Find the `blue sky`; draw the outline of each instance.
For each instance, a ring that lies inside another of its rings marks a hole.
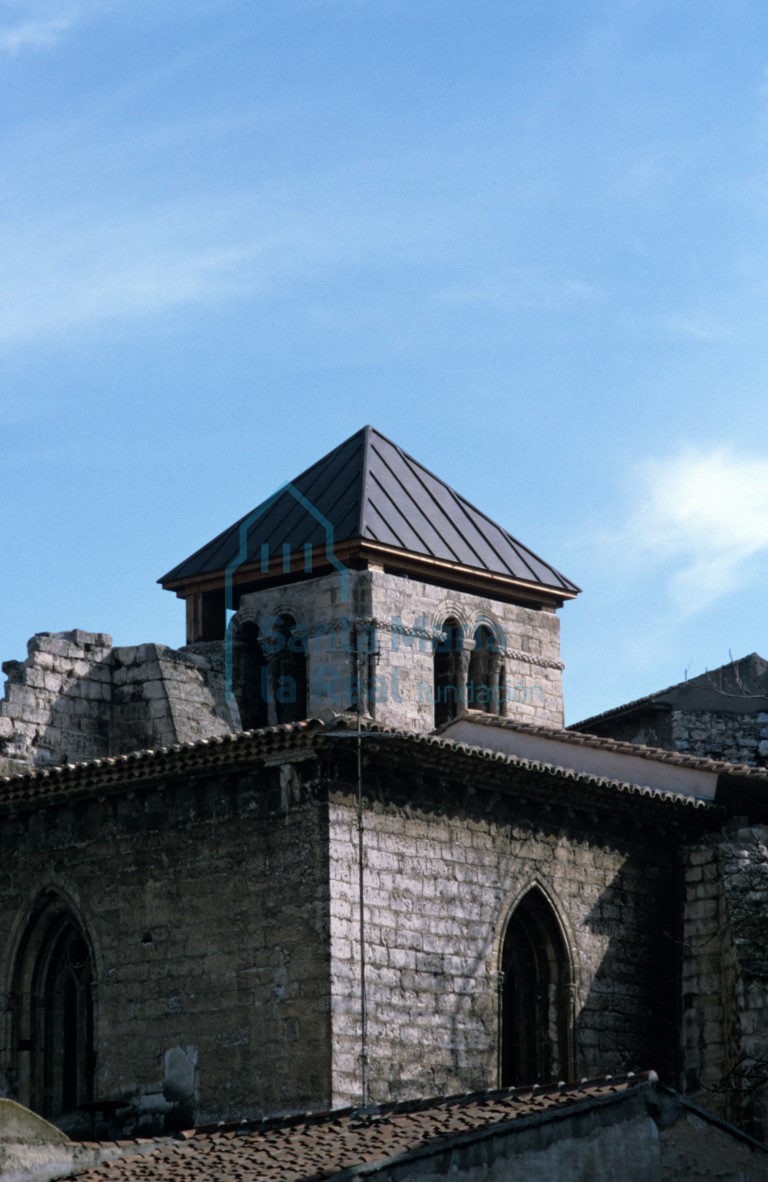
[[[116,643],[183,642],[183,605],[154,584],[159,576],[367,421],[373,423],[584,589],[561,613],[569,722],[756,650],[767,656],[765,589],[768,582],[768,10],[763,0],[234,0],[0,0],[0,440],[2,447],[0,657],[21,659],[29,635],[75,627],[112,632]]]

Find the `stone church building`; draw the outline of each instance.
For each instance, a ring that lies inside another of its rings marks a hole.
[[[187,645],[113,647],[109,636],[78,631],[34,636],[25,661],[8,661],[0,724],[0,1092],[65,1125],[89,1110],[134,1130],[174,1129],[201,1123],[655,1070],[664,1084],[763,1138],[768,1131],[768,954],[763,934],[768,894],[768,771],[757,764],[718,759],[640,734],[564,730],[558,612],[579,589],[385,437],[367,426],[163,577],[162,585],[186,601]]]

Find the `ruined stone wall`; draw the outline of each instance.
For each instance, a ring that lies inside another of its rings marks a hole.
[[[223,672],[215,654],[181,653],[162,645],[151,644],[113,649],[110,636],[74,630],[57,634],[39,633],[29,641],[26,661],[8,661],[2,667],[7,676],[4,700],[0,701],[0,758],[31,766],[78,762],[133,750],[163,746],[224,734],[237,728],[238,721],[225,700]]]
[[[371,1091],[375,1102],[494,1086],[498,1083],[499,1029],[499,975],[503,929],[512,907],[536,883],[554,903],[573,963],[573,1062],[562,1069],[573,1077],[654,1067],[675,1078],[679,943],[669,933],[676,920],[675,856],[662,835],[614,826],[587,825],[557,809],[537,809],[499,796],[494,800],[435,781],[416,784],[407,771],[393,772],[366,808],[364,827],[364,879]],[[334,1104],[354,1102],[360,1098],[360,979],[357,835],[354,797],[334,793],[330,813],[331,924]]]
[[[350,709],[357,693],[357,652],[361,649],[371,655],[360,666],[364,712],[383,724],[409,730],[428,731],[435,727],[434,682],[434,646],[446,617],[455,617],[462,626],[468,660],[475,628],[482,623],[492,628],[499,642],[499,659],[504,667],[506,696],[501,708],[509,717],[542,725],[563,726],[562,677],[558,617],[552,612],[540,611],[462,592],[448,592],[440,587],[375,570],[345,572],[244,595],[234,625],[251,620],[267,631],[282,613],[290,614],[306,634],[310,714]],[[270,721],[274,721],[274,705],[270,703]]]
[[[14,1097],[21,1071],[14,1033],[17,1009],[31,1004],[31,998],[14,996],[11,986],[24,925],[42,891],[54,891],[70,904],[94,950],[97,1066],[95,1096],[130,1100],[140,1127],[166,1118],[174,1125],[277,1111],[326,1107],[329,1102],[327,943],[327,849],[323,806],[313,798],[310,775],[303,787],[294,762],[263,771],[197,778],[184,774],[176,782],[0,819],[0,981],[3,989],[0,1031],[0,1092]]]
[[[112,669],[113,685],[113,707],[110,743],[112,753],[138,749],[162,747],[230,733],[236,721],[229,713],[223,691],[223,674],[203,655],[177,651],[163,645],[148,644],[129,648],[113,649]]]
[[[109,753],[109,733],[111,710],[111,636],[75,630],[59,634],[39,633],[28,642],[28,658],[24,662],[8,661],[2,665],[6,675],[5,698],[0,704],[0,753],[20,761],[39,764],[85,760]]]

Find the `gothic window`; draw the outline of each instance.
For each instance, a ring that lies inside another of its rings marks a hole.
[[[93,961],[89,944],[79,926],[60,900],[50,898],[33,924],[25,944],[16,978],[17,1029],[16,1048],[20,1098],[46,1117],[54,1118],[92,1098],[95,1060],[94,1044]]]
[[[439,726],[455,718],[459,711],[459,706],[463,701],[464,688],[463,684],[461,659],[463,635],[461,627],[455,618],[449,616],[440,627],[444,637],[442,641],[436,643],[434,651],[434,696],[435,726]]]
[[[274,631],[277,642],[271,660],[271,677],[277,723],[286,723],[300,721],[307,718],[308,711],[307,694],[307,668],[306,639],[293,617],[284,613],[277,619]]]
[[[474,648],[470,657],[467,684],[467,704],[469,708],[495,714],[500,713],[500,664],[498,646],[491,630],[486,625],[481,625],[476,628],[474,635]]]
[[[570,963],[565,943],[554,911],[542,892],[534,886],[524,897],[515,909],[508,923],[502,951],[501,1004],[501,1086],[543,1084],[568,1078],[570,1065]]]
[[[233,691],[239,710],[242,730],[250,730],[265,726],[268,722],[267,711],[267,698],[266,665],[261,648],[258,627],[254,622],[246,621],[241,624],[236,633],[233,646]]]

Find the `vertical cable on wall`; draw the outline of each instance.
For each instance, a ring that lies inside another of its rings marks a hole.
[[[356,699],[357,721],[357,821],[358,843],[358,894],[359,916],[360,964],[361,1068],[362,1105],[367,1106],[369,1097],[368,1074],[367,1000],[366,993],[365,921],[364,898],[364,829],[362,763],[362,711],[363,667],[367,673],[368,658],[367,652],[360,649],[360,633],[356,631]]]

